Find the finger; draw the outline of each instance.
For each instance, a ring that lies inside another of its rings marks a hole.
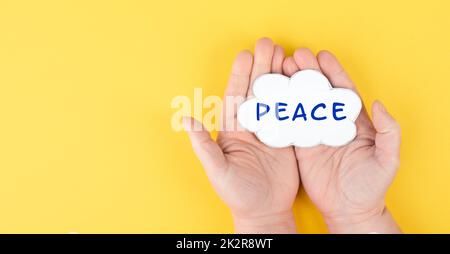
[[[232,66],[232,69],[227,88],[226,87],[225,95],[222,112],[223,113],[221,126],[227,130],[235,129],[237,125],[236,120],[236,116],[237,108],[240,103],[245,100],[249,86],[250,76],[252,68],[253,57],[250,51],[244,50],[238,54]]]
[[[271,70],[271,65],[274,52],[274,45],[271,39],[267,38],[262,38],[257,41],[255,48],[254,57],[254,62],[251,75],[250,84],[247,94],[247,96],[253,96],[252,85],[256,78],[263,74],[269,73]]]
[[[211,180],[215,179],[221,175],[225,171],[227,167],[227,163],[224,155],[221,149],[215,141],[211,139],[209,132],[205,129],[203,125],[196,120],[191,117],[183,117],[183,124],[186,131],[189,137],[194,151],[197,156],[205,169],[206,173]],[[198,125],[202,126],[201,130],[195,130],[193,126]]]
[[[399,165],[400,148],[401,138],[401,132],[399,124],[395,120],[387,111],[386,109],[379,101],[375,101],[372,106],[373,122],[376,132],[375,144],[376,148],[376,155],[380,163],[386,168],[392,170],[396,170]]]
[[[337,59],[331,52],[324,51],[319,52],[317,57],[320,68],[324,74],[330,81],[334,87],[349,88],[349,89],[356,90],[354,85],[347,74],[342,66]]]
[[[273,58],[272,61],[271,68],[272,68],[271,72],[273,73],[277,73],[281,74],[282,72],[283,63],[285,55],[284,50],[281,46],[277,45],[275,45]]]
[[[295,62],[294,58],[292,57],[288,57],[284,60],[283,65],[283,71],[284,75],[288,76],[289,77],[296,73],[299,69]]]
[[[225,93],[225,96],[241,96],[245,97],[246,96],[249,85],[250,76],[252,68],[253,58],[252,54],[248,50],[244,50],[239,53],[236,58],[232,66],[232,70]]]
[[[320,69],[318,61],[316,57],[312,52],[312,51],[307,48],[299,48],[294,52],[293,57],[295,61],[295,62],[300,70],[309,69],[317,70],[320,71]]]
[[[337,59],[333,54],[327,51],[320,51],[317,57],[320,68],[322,72],[329,80],[334,87],[351,89],[358,94],[356,88],[345,71],[342,66]],[[372,124],[369,117],[366,109],[364,105],[362,105],[361,113],[355,122],[357,126],[358,131],[358,135],[368,133],[373,133],[373,129]]]

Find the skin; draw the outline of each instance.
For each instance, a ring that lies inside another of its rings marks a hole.
[[[373,121],[371,121],[365,108],[361,112],[355,123],[358,131],[355,139],[347,145],[335,148],[323,145],[311,148],[295,148],[303,186],[308,195],[321,212],[324,217],[330,231],[334,233],[367,233],[371,232],[388,233],[401,233],[399,228],[386,208],[384,198],[389,186],[393,180],[399,165],[400,135],[400,127],[380,102],[375,101],[372,106]],[[329,79],[333,86],[350,89],[356,92],[356,88],[337,59],[330,52],[322,51],[316,57],[308,48],[296,49],[292,59],[286,59],[283,66],[284,74],[289,76],[300,70],[307,69],[314,69],[320,71]]]
[[[398,125],[379,102],[373,104],[373,125],[364,109],[356,121],[358,133],[354,141],[344,147],[334,148],[321,145],[313,148],[303,149],[290,147],[279,149],[264,146],[252,133],[245,131],[220,131],[216,142],[205,129],[201,131],[193,130],[193,126],[200,123],[188,116],[183,121],[195,152],[202,164],[215,190],[230,209],[234,219],[235,231],[239,233],[296,233],[296,228],[292,208],[299,187],[300,177],[307,193],[323,215],[331,233],[366,233],[370,232],[391,233],[399,233],[399,229],[385,207],[384,196],[394,177],[398,164],[400,140],[400,130]],[[277,45],[267,38],[262,38],[256,42],[254,56],[248,51],[242,51],[235,59],[225,96],[252,96],[251,84],[255,78],[266,73],[282,73],[289,76],[302,69],[315,69],[321,71],[335,87],[342,87],[356,90],[354,86],[335,57],[329,52],[323,51],[316,57],[309,49],[299,49],[295,51],[294,56],[285,58],[283,48]],[[223,122],[236,121],[234,113],[225,112]]]

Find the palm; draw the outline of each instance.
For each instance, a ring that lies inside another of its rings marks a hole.
[[[266,146],[257,140],[253,134],[246,132],[234,133],[220,133],[218,139],[218,143],[222,150],[228,163],[228,169],[222,181],[218,183],[217,188],[225,202],[237,213],[242,213],[256,215],[262,215],[267,212],[274,213],[284,212],[290,209],[297,193],[299,181],[297,163],[293,148],[273,149]]]
[[[391,170],[387,170],[382,167],[375,155],[375,132],[372,126],[367,126],[367,130],[372,130],[364,135],[359,134],[352,142],[345,146],[337,148],[324,146],[320,146],[315,148],[296,148],[296,152],[299,164],[303,186],[313,201],[324,214],[341,214],[349,207],[358,211],[362,211],[373,208],[378,207],[378,201],[382,199],[393,177]]]

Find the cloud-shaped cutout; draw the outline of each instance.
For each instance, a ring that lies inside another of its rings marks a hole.
[[[254,97],[241,104],[239,108],[237,117],[240,125],[249,131],[254,133],[260,141],[271,147],[286,147],[292,145],[300,147],[310,147],[322,144],[333,146],[345,145],[356,137],[356,127],[354,123],[360,112],[362,104],[358,95],[350,89],[338,88],[333,88],[327,78],[319,72],[314,70],[304,70],[296,73],[290,78],[280,74],[265,74],[257,78],[253,84]]]

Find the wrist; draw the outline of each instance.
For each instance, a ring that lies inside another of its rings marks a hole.
[[[372,233],[391,234],[401,233],[401,231],[390,213],[387,208],[383,205],[382,207],[374,209],[371,211],[364,213],[355,214],[350,216],[324,216],[325,221],[328,227],[329,233],[342,234],[365,234]]]
[[[254,216],[243,216],[233,215],[234,228],[236,233],[259,234],[287,234],[296,233],[296,226],[294,217],[292,211],[282,212],[268,215]]]

